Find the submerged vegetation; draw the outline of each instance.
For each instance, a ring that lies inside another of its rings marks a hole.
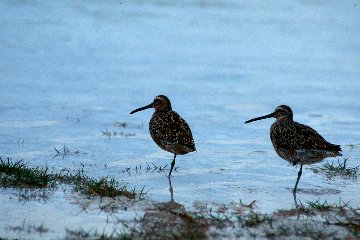
[[[98,179],[89,177],[85,175],[83,169],[80,170],[74,173],[68,169],[64,169],[59,173],[55,175],[58,182],[69,184],[74,186],[74,191],[81,193],[89,197],[97,197],[95,196],[104,197],[109,197],[113,198],[119,196],[124,196],[129,198],[134,199],[136,195],[135,189],[130,191],[126,186],[120,186],[118,182],[115,179],[107,177],[100,178]]]
[[[116,137],[123,137],[127,138],[136,136],[136,134],[132,132],[129,132],[128,129],[143,129],[144,127],[143,123],[139,124],[130,123],[126,122],[117,121],[113,123],[113,127],[117,128],[114,130],[110,130],[106,129],[104,130],[100,129],[101,135],[109,139]],[[118,129],[123,129],[120,131],[118,131]]]
[[[58,147],[57,149],[55,145],[54,148],[54,149],[56,153],[54,156],[54,158],[61,156],[63,158],[64,158],[69,155],[72,155],[87,154],[80,151],[81,150],[72,151],[65,145],[62,146],[64,147]]]
[[[338,176],[346,178],[356,178],[359,172],[359,166],[353,167],[349,167],[347,164],[348,158],[345,158],[341,163],[339,159],[338,158],[337,163],[333,161],[330,163],[331,162],[326,162],[323,166],[316,168],[311,168],[311,170],[315,173],[325,173],[325,174],[329,179],[333,179],[334,177]]]
[[[301,215],[306,216],[306,219],[315,219],[320,217],[322,225],[329,227],[329,226],[338,227],[338,226],[345,227],[348,231],[346,239],[360,239],[360,207],[353,207],[348,203],[344,202],[334,203],[330,203],[326,200],[322,201],[319,199],[315,201],[307,201],[307,206],[301,204],[297,207],[292,209],[287,210],[281,209],[274,213],[274,215],[284,217],[292,217],[296,216],[298,220]],[[317,227],[318,233],[313,232],[313,237],[321,238],[340,239],[339,237],[335,237],[337,234],[331,235],[329,231],[321,230],[321,228]],[[339,228],[340,231],[345,229]],[[345,239],[343,236],[341,239]]]
[[[61,183],[72,185],[75,192],[78,192],[87,196],[96,197],[94,196],[107,197],[115,198],[113,197],[123,196],[133,200],[137,194],[135,190],[136,189],[130,190],[125,186],[121,186],[115,179],[106,177],[97,179],[89,177],[85,175],[83,169],[74,174],[69,171],[71,170],[63,170],[59,173],[49,173],[47,168],[42,168],[38,167],[34,168],[28,167],[23,160],[13,161],[8,157],[5,161],[0,157],[0,184],[5,187],[28,188],[45,188],[47,187],[52,188]],[[30,197],[28,194],[24,194],[26,200]],[[144,194],[142,189],[140,193],[140,197]],[[30,194],[33,198],[35,194]]]
[[[50,230],[47,228],[42,224],[38,225],[38,226],[30,224],[27,224],[25,220],[20,225],[16,226],[12,226],[7,228],[7,230],[11,231],[16,232],[22,233],[29,234],[33,232],[36,232],[40,234],[41,235],[46,233]],[[1,236],[0,239],[2,239]]]
[[[98,179],[96,179],[84,176],[80,180],[75,182],[75,186],[74,190],[88,196],[92,196],[111,197],[113,198],[119,196],[124,196],[130,199],[134,199],[136,195],[135,190],[129,191],[126,186],[119,186],[119,183],[112,178],[108,179],[107,177]]]
[[[114,232],[110,234],[103,233],[99,233],[96,231],[87,231],[83,229],[75,230],[71,230],[67,229],[66,231],[66,235],[65,240],[77,240],[79,239],[88,240],[128,240],[132,239],[130,235],[124,234],[122,234]]]
[[[109,131],[106,129],[104,130],[100,130],[102,134],[102,136],[104,136],[108,138],[110,140],[111,137],[121,136],[126,138],[131,137],[133,137],[137,134],[133,133],[124,133],[123,131],[119,132],[115,131]]]
[[[340,207],[342,207],[335,204],[330,204],[325,200],[322,202],[321,203],[319,199],[315,201],[307,201],[307,202],[309,206],[309,210],[315,210],[324,211],[328,210],[332,208]]]
[[[291,238],[322,239],[359,239],[360,235],[360,209],[351,207],[348,203],[330,204],[325,201],[321,203],[319,200],[314,202],[308,202],[309,205],[287,210],[280,210],[271,214],[263,214],[256,212],[251,208],[240,205],[236,206],[232,205],[224,205],[202,208],[198,208],[190,211],[180,204],[173,201],[153,204],[146,208],[143,216],[139,216],[132,220],[124,221],[121,217],[114,221],[114,229],[106,231],[99,228],[91,229],[82,228],[74,229],[66,229],[66,239],[70,240],[75,239],[93,240],[110,239],[228,239],[287,239]],[[32,227],[30,229],[44,232],[49,230],[42,225],[36,228]],[[9,227],[9,230],[18,231],[19,227]],[[317,214],[319,210],[322,214]],[[306,218],[301,216],[306,214]]]
[[[360,238],[360,208],[351,207],[348,203],[341,202],[337,204],[332,204],[325,200],[308,201],[292,209],[282,209],[270,214],[264,214],[256,211],[256,200],[246,203],[242,201],[209,206],[205,204],[194,205],[194,209],[188,210],[180,204],[173,201],[162,203],[150,203],[144,210],[144,215],[138,216],[132,220],[124,220],[120,214],[138,201],[128,201],[127,199],[141,199],[144,194],[144,188],[139,192],[120,185],[114,178],[108,177],[93,178],[86,175],[83,168],[75,172],[68,169],[63,169],[57,173],[48,172],[48,168],[31,168],[22,160],[13,162],[10,158],[0,159],[0,184],[5,187],[14,187],[19,189],[19,201],[37,200],[45,202],[57,186],[61,184],[71,186],[77,197],[71,200],[76,204],[77,199],[83,211],[87,211],[92,204],[98,205],[98,209],[112,217],[111,221],[116,223],[113,232],[98,232],[96,228],[88,232],[84,229],[74,230],[67,229],[65,239],[176,239],[241,238],[251,239],[260,238],[270,239],[287,238],[334,239],[355,239]],[[42,225],[28,225],[24,224],[17,226],[8,226],[9,231],[21,233],[27,231],[31,233],[47,234],[50,230]],[[159,166],[147,164],[146,171],[157,171],[162,172],[167,166]],[[141,171],[141,165],[133,169],[129,168],[124,172]],[[349,169],[345,163],[339,163],[339,168]],[[125,202],[119,197],[124,197]],[[101,197],[107,197],[106,201]]]
[[[52,182],[53,178],[48,172],[48,168],[41,168],[39,167],[35,168],[31,168],[26,165],[23,160],[13,162],[9,157],[5,160],[0,157],[0,184],[6,187],[10,186],[21,187],[45,187],[49,186]]]

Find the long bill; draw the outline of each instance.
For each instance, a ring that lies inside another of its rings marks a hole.
[[[250,123],[251,122],[260,120],[273,117],[274,115],[274,113],[270,113],[272,114],[269,114],[259,117],[254,118],[247,121],[244,123]]]
[[[146,109],[151,108],[153,107],[153,103],[150,104],[145,106],[134,110],[131,112],[129,113],[132,114]]]

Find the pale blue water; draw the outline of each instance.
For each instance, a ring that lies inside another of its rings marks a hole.
[[[146,172],[146,163],[164,166],[171,163],[172,155],[159,149],[152,141],[147,130],[152,110],[130,115],[130,111],[151,102],[156,95],[163,94],[169,97],[175,110],[190,124],[198,152],[177,157],[178,172],[173,173],[174,200],[190,208],[194,202],[225,203],[242,200],[246,202],[257,200],[258,211],[267,212],[294,206],[291,191],[296,179],[297,171],[276,155],[269,138],[269,129],[273,119],[245,125],[243,121],[272,112],[277,105],[286,104],[292,107],[297,121],[312,126],[329,141],[343,146],[344,157],[352,167],[360,165],[360,53],[360,7],[357,1],[295,1],[291,2],[265,1],[117,1],[0,1],[0,157],[11,157],[15,160],[23,159],[32,166],[47,166],[57,169],[67,168],[78,169],[84,164],[86,173],[92,176],[113,176],[119,181],[137,189],[146,188],[151,201],[170,201],[166,173]],[[14,191],[0,189],[1,215],[8,217],[6,222],[0,221],[0,235],[19,236],[7,229],[8,225],[21,224],[24,218],[35,224],[58,222],[60,227],[53,227],[43,238],[63,236],[65,227],[72,227],[105,224],[106,214],[100,214],[95,210],[76,215],[80,207],[63,198],[63,194],[58,191],[48,203],[33,202],[21,204],[11,197]],[[330,180],[305,168],[299,187],[298,199],[303,202],[325,199],[329,202],[348,201],[359,207],[359,180]],[[54,158],[55,150],[64,146],[81,154]],[[100,131],[105,129],[135,136],[117,136],[107,139]],[[142,166],[141,172],[123,173],[124,168]],[[126,129],[113,126],[116,121],[128,123]],[[73,222],[61,221],[71,215]],[[349,144],[356,145],[350,152]]]

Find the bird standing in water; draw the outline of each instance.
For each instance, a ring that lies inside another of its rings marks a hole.
[[[270,131],[270,137],[274,148],[278,155],[282,158],[293,164],[293,165],[300,164],[300,168],[293,192],[295,195],[298,183],[302,173],[302,168],[304,164],[311,164],[319,162],[328,157],[332,157],[341,156],[341,149],[340,145],[336,145],[328,142],[323,137],[310,127],[293,121],[293,113],[290,107],[282,105],[276,108],[274,112],[269,114],[246,121],[245,123],[249,123],[255,121],[273,117],[277,119],[272,125]]]
[[[154,101],[148,105],[137,109],[131,112],[130,114],[150,108],[156,108],[149,123],[149,128],[150,134],[155,143],[162,149],[169,152],[173,153],[174,155],[169,174],[169,178],[175,165],[175,159],[177,155],[182,155],[186,154],[190,152],[196,151],[195,145],[192,134],[190,128],[186,122],[179,114],[172,110],[171,103],[167,97],[163,95],[160,95],[155,97]]]

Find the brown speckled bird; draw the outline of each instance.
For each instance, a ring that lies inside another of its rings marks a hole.
[[[293,121],[293,113],[290,107],[282,105],[276,108],[274,112],[264,116],[255,118],[247,121],[244,123],[248,123],[259,120],[273,117],[277,119],[272,125],[270,131],[270,137],[274,148],[278,155],[282,158],[293,164],[293,165],[300,164],[300,168],[295,186],[292,192],[296,193],[297,186],[302,173],[302,166],[305,164],[311,164],[319,162],[328,157],[332,157],[341,156],[341,149],[340,145],[331,144],[327,141],[311,127]]]
[[[170,177],[175,164],[175,159],[177,155],[182,155],[186,154],[190,152],[196,151],[195,144],[193,138],[192,133],[189,126],[186,122],[179,114],[172,110],[171,103],[167,97],[163,95],[160,95],[155,97],[154,101],[150,104],[146,106],[137,109],[131,112],[130,114],[150,108],[155,108],[155,112],[153,114],[149,124],[149,128],[150,134],[155,143],[162,149],[166,151],[170,152],[174,154],[174,156],[169,174],[169,178]]]

